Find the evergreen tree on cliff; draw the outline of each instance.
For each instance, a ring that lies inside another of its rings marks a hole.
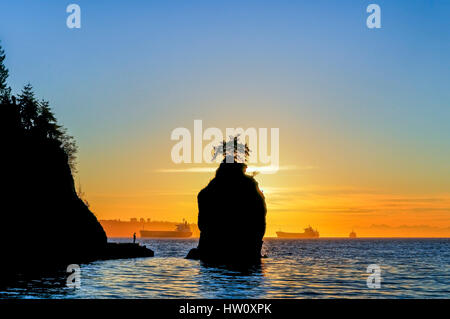
[[[30,83],[24,86],[21,94],[18,97],[18,104],[20,111],[22,122],[23,128],[28,131],[30,131],[36,123],[38,115],[38,103],[35,98],[33,89]]]
[[[4,63],[5,57],[6,59],[5,53],[1,46],[0,47],[0,97],[2,98],[1,102],[5,102],[3,100],[4,98],[8,98],[10,94],[10,89],[7,85],[6,81],[9,75],[9,70],[5,67]]]
[[[35,121],[37,133],[38,132],[41,134],[42,138],[56,140],[60,139],[62,135],[61,131],[62,127],[58,124],[55,116],[52,112],[48,101],[42,100],[39,104],[39,114]]]

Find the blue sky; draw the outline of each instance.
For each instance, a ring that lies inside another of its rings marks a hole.
[[[366,128],[369,135],[382,121],[390,133],[406,134],[405,139],[447,139],[450,131],[445,129],[449,115],[450,2],[446,1],[377,1],[382,10],[382,30],[370,30],[365,26],[366,8],[370,1],[76,1],[82,8],[82,29],[70,30],[65,26],[67,1],[17,1],[1,1],[0,8],[0,38],[8,56],[7,64],[11,72],[10,83],[15,91],[30,81],[42,97],[50,100],[60,119],[83,140],[97,131],[111,131],[116,124],[124,130],[134,130],[143,126],[161,129],[163,125],[176,126],[186,118],[209,118],[215,122],[231,113],[240,112],[243,124],[251,122],[256,111],[261,117],[256,122],[265,122],[269,118],[282,125],[294,115],[310,116],[328,126],[349,124]],[[410,127],[423,125],[428,129],[418,135]],[[276,103],[277,115],[273,119],[272,110]],[[333,121],[327,121],[325,114],[334,117]],[[225,111],[221,104],[230,101]],[[300,100],[308,107],[299,106]]]
[[[229,124],[251,124],[266,123],[269,118],[281,126],[295,116],[310,116],[315,125],[319,122],[324,126],[352,127],[373,134],[383,124],[388,133],[408,139],[448,139],[449,98],[450,6],[449,1],[377,1],[382,10],[382,30],[370,30],[365,26],[367,1],[77,1],[82,10],[82,29],[70,30],[65,26],[67,1],[18,1],[1,1],[0,8],[0,37],[8,55],[7,64],[11,71],[10,82],[15,91],[30,81],[41,96],[50,100],[60,119],[82,140],[100,131],[114,134],[115,126],[119,126],[120,132],[138,130],[136,137],[144,133],[139,128],[167,129],[183,124],[185,118],[206,118],[215,123],[231,114],[239,113],[241,121],[234,119]],[[409,129],[426,126],[426,131]],[[277,110],[275,118],[272,113],[275,105]]]

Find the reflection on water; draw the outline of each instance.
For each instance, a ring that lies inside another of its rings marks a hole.
[[[144,240],[143,242],[155,250],[155,258],[149,258],[103,261],[82,265],[82,286],[79,290],[65,287],[65,273],[53,274],[39,279],[16,282],[12,287],[0,288],[0,298],[332,298],[341,297],[350,298],[361,297],[378,298],[382,297],[409,298],[450,297],[450,239],[356,239],[285,240],[267,239],[264,248],[269,257],[262,260],[262,265],[250,269],[238,270],[206,265],[198,261],[184,259],[185,254],[198,243],[192,239],[183,240]],[[382,270],[382,289],[372,290],[367,288],[366,281],[368,275],[365,270],[369,264],[379,264]]]

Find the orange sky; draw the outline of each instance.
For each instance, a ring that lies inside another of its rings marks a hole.
[[[286,132],[280,139],[281,145],[280,150],[281,168],[276,174],[260,174],[255,177],[265,194],[268,208],[266,236],[275,236],[275,231],[300,231],[308,225],[318,228],[322,237],[335,236],[347,236],[353,228],[359,236],[416,237],[441,237],[450,236],[449,220],[450,194],[439,190],[449,182],[440,180],[434,175],[410,174],[411,171],[420,172],[423,164],[412,160],[405,164],[400,163],[404,156],[396,159],[392,154],[381,153],[375,161],[363,152],[354,153],[353,157],[348,157],[347,142],[334,135],[335,147],[327,140],[316,139],[314,144]],[[154,220],[180,221],[184,218],[195,223],[197,216],[196,194],[213,176],[213,172],[191,172],[193,168],[214,168],[214,164],[172,164],[169,151],[176,142],[170,140],[170,129],[167,135],[148,147],[144,147],[149,140],[142,138],[115,148],[99,148],[88,154],[81,152],[78,179],[81,183],[93,210],[100,219],[150,218]],[[327,153],[334,154],[334,159],[322,155],[320,146],[328,147]],[[299,147],[288,147],[294,140]],[[304,158],[296,162],[289,159]],[[353,146],[358,140],[352,139]]]

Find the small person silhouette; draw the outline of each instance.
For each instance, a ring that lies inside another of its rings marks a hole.
[[[133,236],[133,244],[137,243],[136,242],[136,233],[134,233]]]

